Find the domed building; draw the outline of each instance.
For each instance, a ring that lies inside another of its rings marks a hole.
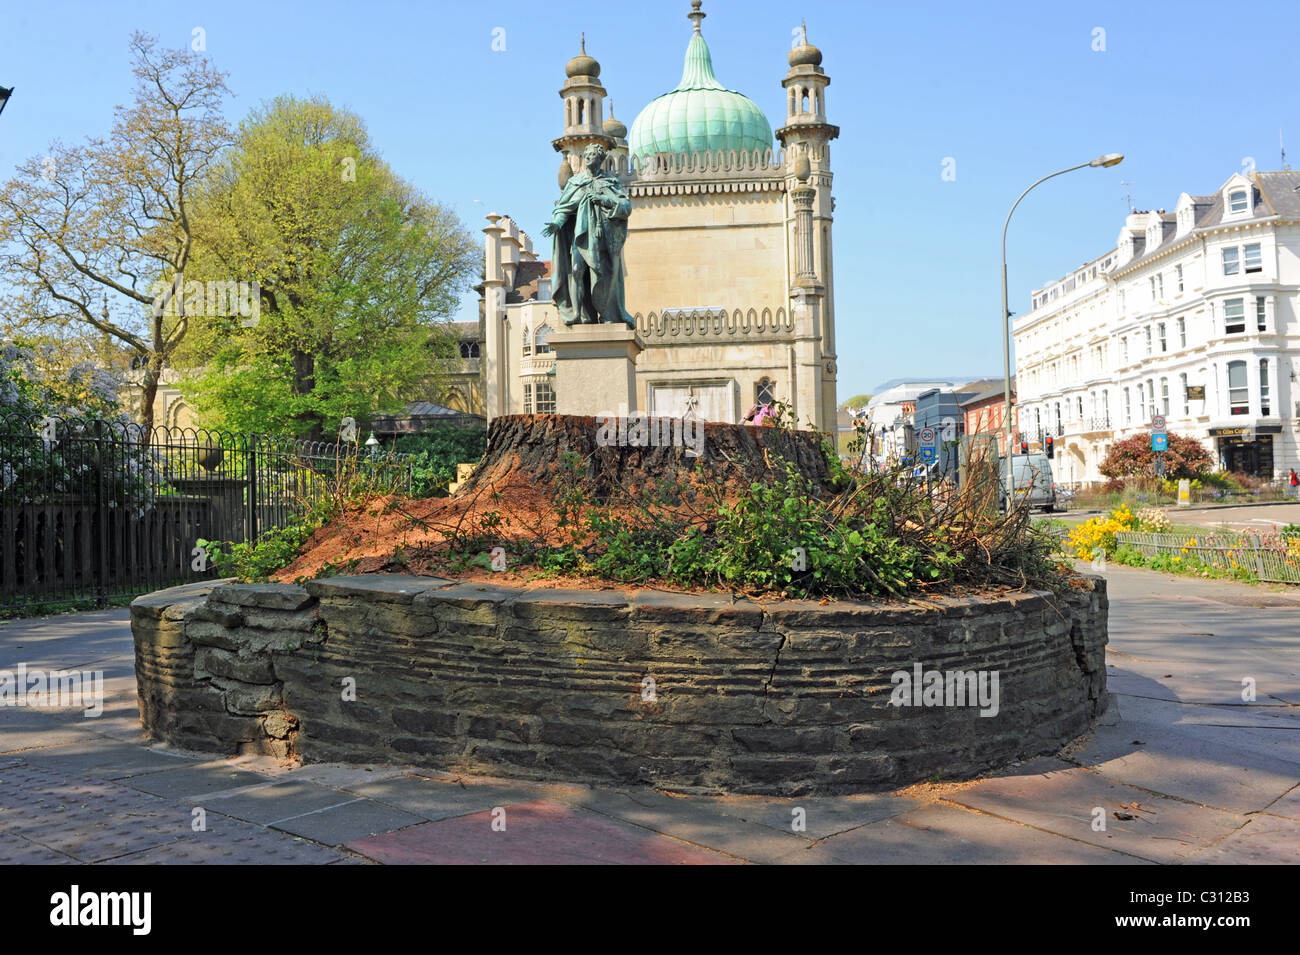
[[[688,16],[692,26],[679,83],[644,106],[629,127],[606,113],[600,63],[585,51],[585,37],[564,70],[562,134],[551,143],[560,156],[558,187],[580,169],[583,149],[597,141],[609,150],[605,168],[619,177],[633,202],[624,254],[626,301],[643,348],[636,360],[636,403],[639,411],[670,416],[693,414],[705,420],[739,422],[753,404],[784,402],[800,425],[832,431],[836,423],[836,376],[832,250],[832,179],[829,144],[840,131],[825,119],[825,90],[830,81],[804,31],[788,56],[784,77],[785,123],[774,132],[764,111],[751,99],[719,80],[702,28],[701,0],[693,0]],[[487,216],[485,278],[481,291],[481,359],[477,366],[485,416],[556,411],[555,359],[546,339],[564,327],[550,298],[549,264],[540,258],[529,236],[509,216]],[[617,413],[619,409],[581,408],[582,414]],[[573,410],[577,395],[558,402]]]

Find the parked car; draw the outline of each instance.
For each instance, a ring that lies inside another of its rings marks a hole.
[[[1007,468],[1010,461],[1017,503],[1027,496],[1029,508],[1040,508],[1049,514],[1057,507],[1057,497],[1050,461],[1043,453],[1002,457],[1000,467],[1000,505],[1003,510],[1007,509]]]

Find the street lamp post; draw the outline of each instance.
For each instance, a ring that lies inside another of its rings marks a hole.
[[[1006,237],[1011,217],[1019,204],[1031,190],[1049,179],[1086,167],[1112,167],[1123,161],[1123,154],[1112,153],[1100,156],[1088,162],[1069,167],[1040,178],[1023,191],[1012,206],[1007,216],[1002,233],[1002,327],[1004,350],[1004,426],[1006,434],[1005,452],[1007,461],[1007,505],[1009,509],[1014,503],[1014,430],[1012,420],[1010,344],[1010,334],[1009,325],[1011,314],[1008,308],[1007,269],[1006,258]]]

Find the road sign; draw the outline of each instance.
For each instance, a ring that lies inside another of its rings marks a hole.
[[[930,427],[925,427],[919,431],[919,442],[923,448],[927,446],[932,448],[936,443],[936,433],[934,428]]]
[[[1164,452],[1168,450],[1168,438],[1167,433],[1161,432],[1152,432],[1152,450],[1156,452]]]
[[[1166,418],[1162,415],[1156,415],[1152,417],[1151,430],[1156,433],[1162,433],[1166,432]]]
[[[1190,480],[1185,478],[1178,481],[1178,507],[1186,507],[1190,506]]]
[[[920,452],[921,460],[927,464],[930,464],[934,462],[936,458],[936,449],[932,446],[922,446]]]

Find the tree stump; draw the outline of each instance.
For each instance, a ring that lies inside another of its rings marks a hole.
[[[490,488],[526,485],[535,490],[564,486],[574,471],[585,493],[602,504],[622,491],[636,494],[645,489],[662,488],[671,493],[679,489],[690,496],[703,487],[737,490],[753,482],[784,478],[787,460],[809,481],[816,493],[830,493],[833,484],[830,469],[821,448],[822,436],[815,432],[707,422],[698,425],[702,433],[682,432],[680,419],[644,417],[646,445],[631,444],[640,437],[633,423],[611,443],[614,431],[592,417],[548,414],[500,416],[490,423],[485,456],[472,475],[456,489],[456,497],[476,494]],[[566,452],[576,456],[576,468],[566,462]]]

